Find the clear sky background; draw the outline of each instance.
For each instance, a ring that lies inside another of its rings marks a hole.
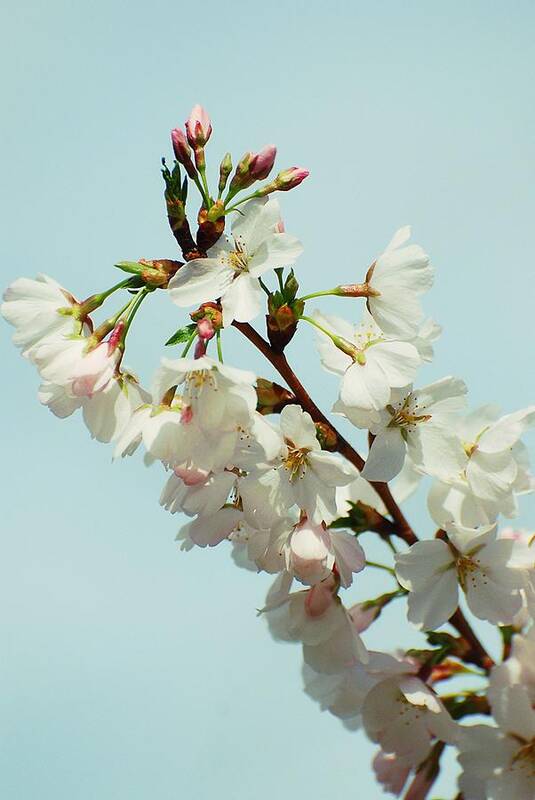
[[[307,292],[356,279],[400,225],[412,223],[415,237],[431,254],[438,277],[425,308],[445,326],[434,364],[422,371],[422,382],[453,373],[467,379],[472,404],[495,401],[509,411],[534,402],[535,384],[533,363],[534,7],[532,2],[234,2],[48,2],[5,3],[1,12],[0,80],[2,84],[0,266],[3,286],[21,274],[50,273],[81,297],[116,281],[115,260],[177,256],[163,211],[159,158],[170,154],[169,133],[199,101],[211,112],[215,128],[208,156],[212,164],[229,148],[235,157],[272,141],[279,146],[279,167],[301,164],[312,170],[308,182],[282,198],[287,229],[305,242],[298,273]],[[214,551],[178,552],[173,539],[179,523],[156,503],[164,477],[158,468],[146,469],[139,458],[112,465],[110,449],[92,442],[78,417],[61,422],[36,403],[37,375],[9,343],[11,331],[1,323],[2,411],[0,613],[2,649],[0,707],[0,794],[7,800],[177,800],[260,800],[304,796],[311,800],[346,797],[381,798],[368,767],[374,747],[319,710],[301,692],[299,647],[274,644],[256,611],[270,581],[235,568],[224,545]],[[141,310],[126,361],[148,382],[163,350],[161,345],[185,317],[161,293]],[[308,330],[288,350],[306,384],[326,410],[336,396],[336,382],[320,371]],[[391,609],[365,640],[373,647],[424,642],[418,635],[402,628],[401,610]],[[272,375],[235,331],[224,340],[226,361]],[[376,596],[387,584],[372,573],[357,582],[354,597]],[[421,535],[433,532],[421,500],[409,502],[408,511]],[[454,797],[454,765],[451,759],[434,796]],[[534,526],[535,503],[523,501],[521,523]],[[341,301],[323,306],[351,317],[356,308]]]

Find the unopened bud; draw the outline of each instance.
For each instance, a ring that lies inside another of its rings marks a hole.
[[[151,260],[140,259],[139,264],[141,268],[140,275],[143,280],[147,285],[156,287],[165,288],[169,281],[182,265],[182,262],[167,259]]]
[[[264,180],[269,174],[273,166],[276,157],[277,149],[274,145],[266,145],[262,150],[252,156],[249,167],[251,177],[255,180]]]
[[[184,133],[181,129],[177,128],[171,132],[171,134],[173,149],[176,160],[183,165],[190,178],[195,178],[197,174],[196,170],[191,158],[191,149]]]
[[[296,402],[294,395],[283,387],[271,381],[262,378],[258,378],[256,387],[257,397],[257,410],[260,414],[265,415],[273,413],[279,413],[287,405]]]
[[[333,451],[336,450],[338,442],[337,434],[332,428],[331,426],[323,422],[315,422],[316,432],[316,436],[323,450]]]
[[[281,171],[272,182],[258,190],[257,196],[264,196],[275,191],[289,191],[297,186],[309,175],[309,171],[303,168],[297,167],[293,167],[286,170]]]
[[[205,317],[197,322],[197,330],[199,338],[200,338],[206,341],[210,340],[215,334],[215,330],[212,321],[208,318]]]
[[[220,165],[219,178],[218,190],[220,195],[222,194],[225,188],[230,174],[232,170],[232,162],[231,155],[228,151],[223,158]]]
[[[197,104],[193,108],[185,125],[188,142],[195,150],[199,147],[203,147],[209,140],[212,130],[211,120],[206,111],[201,105]]]
[[[253,155],[251,152],[246,152],[237,164],[234,176],[232,178],[229,188],[229,195],[232,196],[239,191],[251,186],[254,181],[250,174],[250,166]]]
[[[198,309],[190,313],[190,318],[195,322],[200,323],[202,320],[207,319],[215,332],[221,329],[223,325],[222,312],[221,307],[219,304],[212,302],[205,302]]]

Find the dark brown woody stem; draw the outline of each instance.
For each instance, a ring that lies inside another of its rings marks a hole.
[[[361,472],[366,462],[346,439],[341,435],[314,402],[290,366],[284,354],[274,351],[269,343],[249,323],[240,323],[235,321],[233,325],[263,354],[285,380],[297,399],[303,410],[307,411],[315,422],[321,422],[328,425],[335,431],[337,438],[337,450]],[[494,663],[477,637],[459,607],[449,622],[462,636],[470,648],[467,659],[488,672]],[[380,482],[370,482],[384,503],[395,524],[393,532],[410,546],[419,540],[392,495],[388,484]]]
[[[303,410],[307,411],[315,422],[321,422],[328,425],[335,431],[337,439],[337,450],[353,464],[361,472],[366,462],[346,439],[341,435],[314,402],[290,366],[284,354],[274,351],[270,344],[248,323],[233,322],[234,326],[250,340],[263,354],[277,370],[287,383],[299,402]],[[418,540],[394,499],[387,484],[373,481],[372,485],[379,495],[396,524],[395,533],[410,545]]]

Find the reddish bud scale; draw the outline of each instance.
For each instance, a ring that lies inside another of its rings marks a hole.
[[[316,436],[322,447],[322,449],[329,451],[336,451],[338,446],[338,438],[336,433],[331,426],[323,422],[315,422],[316,432]]]
[[[257,397],[257,411],[263,415],[275,413],[280,413],[285,406],[296,402],[295,396],[285,388],[271,381],[262,378],[258,378],[256,387]]]
[[[198,217],[197,245],[199,249],[205,253],[216,243],[224,231],[225,225],[225,216],[220,217],[213,222],[208,218],[209,212],[204,208],[200,210]]]

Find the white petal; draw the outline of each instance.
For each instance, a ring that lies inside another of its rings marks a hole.
[[[194,259],[181,267],[169,282],[168,291],[171,300],[180,307],[184,307],[217,299],[222,296],[231,283],[234,276],[233,270],[223,264],[218,259]]]
[[[394,478],[402,469],[406,453],[406,445],[398,428],[388,428],[376,435],[369,452],[365,466],[361,473],[367,480],[387,482]]]

